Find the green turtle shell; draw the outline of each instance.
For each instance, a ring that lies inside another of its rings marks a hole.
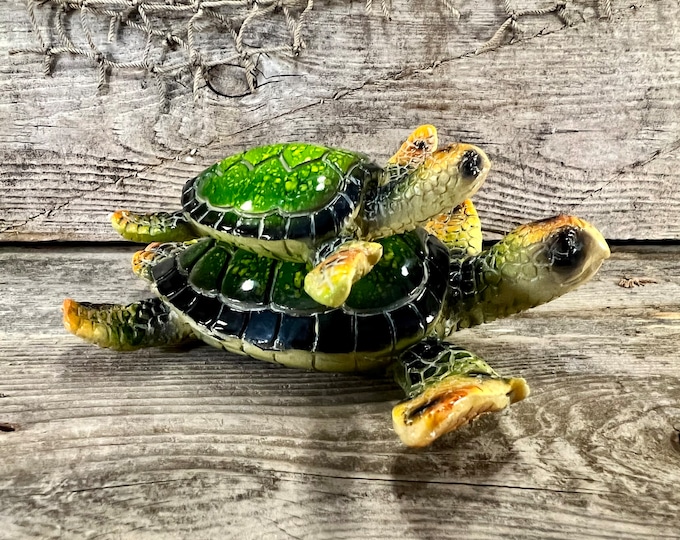
[[[368,275],[355,284],[346,303],[339,308],[330,308],[318,304],[305,293],[302,283],[308,268],[303,264],[265,258],[211,238],[203,238],[155,264],[151,269],[151,277],[157,294],[188,322],[204,341],[231,351],[296,367],[329,371],[359,371],[378,367],[430,333],[439,317],[446,294],[449,265],[448,249],[438,240],[417,230],[379,240],[384,250],[383,257]]]
[[[210,235],[216,230],[218,238],[230,241],[234,237],[266,242],[297,240],[313,245],[338,234],[352,218],[362,202],[362,195],[368,187],[377,184],[377,173],[381,170],[361,154],[302,143],[287,143],[259,147],[227,158],[213,165],[186,184],[182,196],[183,209],[191,220]],[[236,241],[244,248],[250,244]]]

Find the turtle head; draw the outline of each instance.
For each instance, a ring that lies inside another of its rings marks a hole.
[[[591,279],[610,254],[609,248],[601,233],[592,225],[577,217],[561,215],[552,218],[520,226],[491,248],[463,263],[472,265],[477,278],[471,281],[464,279],[463,272],[458,273],[463,277],[456,278],[456,272],[452,274],[452,305],[453,325],[457,328],[467,327],[519,312],[548,302],[572,290]]]
[[[484,182],[491,167],[491,161],[481,149],[469,144],[458,143],[449,145],[430,153],[425,157],[405,167],[399,165],[386,167],[384,180],[378,191],[376,200],[367,205],[368,236],[381,237],[410,230],[451,209],[474,195]]]
[[[601,233],[593,226],[587,222],[574,216],[562,215],[521,226],[507,236],[502,243],[509,262],[501,268],[501,273],[515,280],[518,294],[524,294],[532,302],[540,304],[562,295],[591,279],[610,254],[609,248]]]
[[[459,143],[454,143],[434,152],[413,172],[411,180],[415,185],[420,185],[423,189],[444,195],[445,205],[439,213],[459,204],[464,200],[472,197],[484,182],[491,167],[491,162],[487,155],[479,148],[471,144]]]

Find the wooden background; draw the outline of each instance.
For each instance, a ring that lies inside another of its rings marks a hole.
[[[236,70],[213,82],[232,99],[202,89],[196,101],[185,78],[169,88],[167,109],[161,108],[151,78],[136,70],[115,70],[105,89],[97,91],[96,67],[84,58],[59,57],[52,77],[43,77],[40,54],[8,54],[10,49],[36,46],[24,3],[12,0],[0,4],[0,290],[0,536],[104,538],[444,538],[677,537],[680,524],[680,360],[680,247],[680,73],[680,1],[613,2],[611,19],[601,19],[593,1],[568,2],[571,26],[553,15],[518,17],[524,35],[489,52],[474,54],[508,18],[501,0],[456,1],[462,17],[457,22],[439,0],[393,0],[389,20],[357,1],[317,1],[304,30],[308,47],[297,57],[278,53],[260,58],[259,89],[250,95]],[[458,334],[455,341],[484,355],[500,372],[527,377],[534,394],[504,414],[488,417],[418,453],[401,447],[390,427],[389,410],[400,393],[387,378],[298,372],[230,356],[207,347],[122,354],[92,348],[62,331],[59,305],[65,295],[83,300],[122,301],[144,297],[143,285],[128,272],[132,246],[117,245],[106,216],[115,208],[173,209],[185,180],[223,155],[257,144],[296,139],[358,149],[383,162],[415,125],[428,122],[439,126],[442,141],[463,140],[484,146],[494,161],[494,170],[476,199],[490,239],[519,223],[565,211],[592,220],[618,247],[592,284],[526,315]],[[630,290],[616,286],[622,276],[650,276],[658,282]],[[132,35],[122,35],[122,48],[144,45]],[[552,4],[528,1],[516,4],[518,10]],[[35,10],[47,30],[49,9]],[[79,243],[36,243],[47,239]]]

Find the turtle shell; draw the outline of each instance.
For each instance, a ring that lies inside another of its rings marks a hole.
[[[183,209],[198,226],[216,231],[219,238],[229,240],[228,236],[250,238],[262,241],[303,240],[313,245],[339,233],[359,208],[366,186],[377,183],[377,173],[380,169],[361,154],[302,143],[287,143],[259,147],[224,159],[210,167],[186,184],[182,196]]]
[[[203,238],[177,253],[156,263],[151,272],[156,293],[185,319],[206,342],[233,351],[295,367],[328,371],[358,371],[374,368],[387,362],[406,348],[429,334],[439,317],[446,293],[449,264],[448,249],[438,240],[419,230],[382,239],[384,255],[374,269],[355,284],[346,303],[339,308],[329,308],[316,303],[304,291],[303,282],[307,269],[306,264],[268,259],[211,238]]]

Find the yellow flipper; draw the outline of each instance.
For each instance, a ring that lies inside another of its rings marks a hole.
[[[501,410],[529,395],[529,388],[525,380],[521,378],[506,379],[481,377],[457,376],[453,375],[427,388],[422,394],[398,404],[394,407],[392,413],[394,429],[405,444],[412,447],[425,447],[441,436],[466,424],[482,414]]]
[[[405,400],[395,406],[392,413],[394,429],[405,444],[412,447],[422,447],[430,444],[439,437],[464,425],[484,413],[499,411],[529,395],[529,388],[523,378],[502,378],[481,358],[473,353],[432,337],[418,343],[401,355],[392,368],[392,374],[407,396]]]
[[[440,239],[450,250],[463,256],[481,253],[483,239],[480,220],[471,199],[467,199],[447,213],[442,213],[426,223],[424,227],[426,231]]]
[[[344,303],[351,291],[352,285],[369,272],[382,256],[382,246],[376,242],[352,241],[342,245],[307,274],[304,281],[304,288],[308,295],[320,304],[332,307],[338,307]]]
[[[388,164],[397,165],[405,167],[416,167],[420,164],[438,148],[438,136],[436,128],[432,125],[422,125],[415,129],[401,146],[399,150],[389,159]]]

